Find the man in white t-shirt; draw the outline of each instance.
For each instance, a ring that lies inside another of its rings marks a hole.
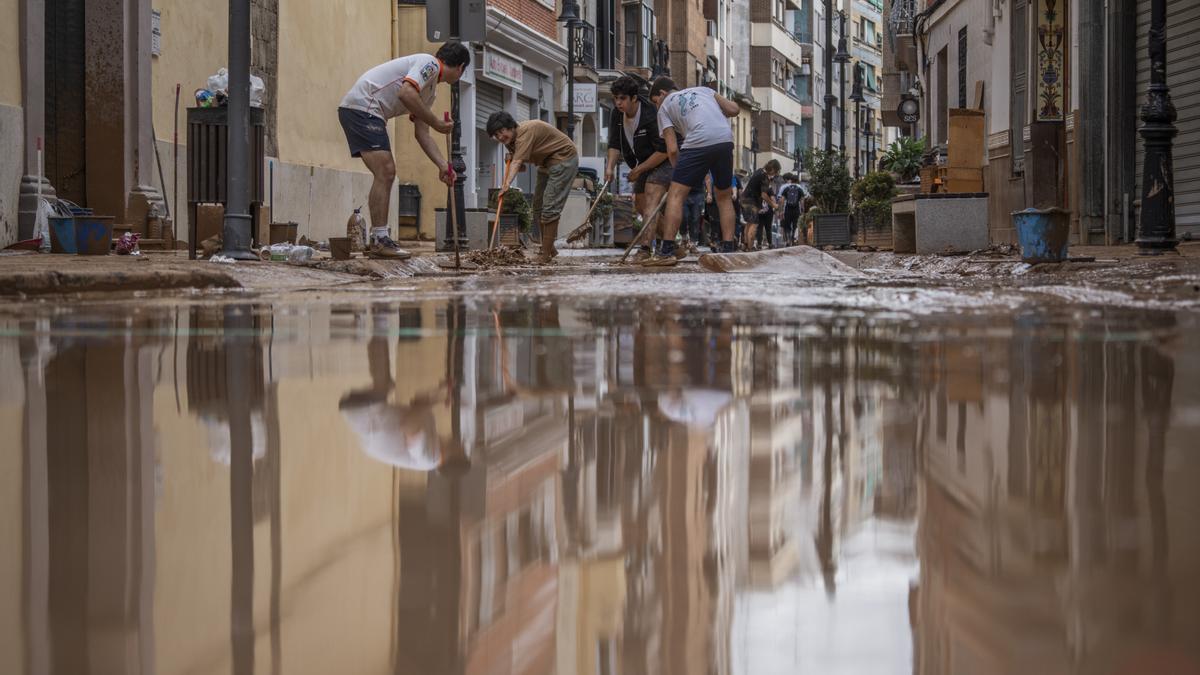
[[[658,108],[658,124],[666,143],[668,155],[673,166],[672,183],[668,191],[663,237],[658,254],[642,263],[646,266],[672,266],[677,264],[675,239],[682,223],[684,202],[691,190],[704,186],[705,177],[711,172],[721,224],[722,238],[720,250],[724,253],[734,252],[735,219],[732,191],[733,165],[733,134],[728,118],[739,115],[739,106],[706,87],[697,87],[679,91],[671,78],[659,77],[651,86],[650,99]],[[681,147],[678,138],[684,138]]]
[[[414,124],[414,136],[424,152],[438,168],[440,179],[449,185],[453,183],[447,160],[430,134],[431,128],[442,134],[452,133],[453,122],[440,119],[431,110],[438,82],[453,84],[461,78],[470,61],[470,52],[465,45],[455,42],[444,43],[436,55],[418,54],[398,58],[373,68],[360,77],[341,102],[338,113],[352,156],[361,158],[374,177],[368,201],[372,229],[369,253],[372,257],[402,259],[410,256],[390,239],[387,218],[396,169],[387,129],[387,120],[406,114]]]

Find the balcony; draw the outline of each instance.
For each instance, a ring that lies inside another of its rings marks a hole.
[[[586,21],[579,21],[576,25],[576,61],[578,65],[596,69],[596,29],[594,25]]]
[[[813,117],[813,106],[802,102],[799,96],[790,95],[775,87],[752,87],[752,93],[755,99],[760,102],[763,110],[769,110],[783,117],[793,125],[802,125],[804,119]]]
[[[781,24],[773,22],[757,22],[751,24],[751,45],[758,47],[770,47],[781,54],[784,58],[797,67],[802,63],[806,48],[811,54],[811,44],[805,45],[798,41],[791,32]]]

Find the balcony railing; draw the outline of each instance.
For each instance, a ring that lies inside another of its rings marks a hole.
[[[579,21],[576,25],[576,53],[577,63],[582,66],[592,68],[596,68],[596,30],[595,26],[585,21]]]
[[[798,42],[802,44],[813,44],[813,34],[811,30],[806,30],[804,31],[797,31],[793,33],[793,38]]]

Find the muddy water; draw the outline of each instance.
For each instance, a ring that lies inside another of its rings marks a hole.
[[[1029,308],[943,319],[685,305],[659,301],[466,298],[421,303],[162,305],[0,310],[0,426],[0,673],[792,674],[1200,674],[1200,357],[1195,314]]]

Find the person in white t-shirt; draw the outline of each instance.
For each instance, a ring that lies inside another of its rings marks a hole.
[[[711,173],[721,224],[722,235],[721,252],[733,252],[735,223],[732,190],[733,168],[733,134],[728,118],[739,115],[740,106],[706,87],[695,87],[680,91],[670,78],[660,77],[651,85],[650,98],[659,110],[658,124],[666,144],[669,158],[673,166],[672,183],[668,191],[662,242],[658,254],[642,263],[646,266],[672,266],[677,263],[675,238],[682,222],[684,202],[691,190],[704,186],[705,177]]]
[[[352,157],[360,157],[375,178],[368,199],[371,222],[371,242],[369,253],[372,257],[399,259],[410,257],[409,253],[400,249],[390,237],[387,217],[396,168],[387,129],[387,121],[406,114],[414,124],[414,135],[421,148],[438,169],[440,179],[448,185],[453,183],[447,159],[443,157],[437,143],[430,134],[430,128],[445,135],[452,132],[454,122],[439,119],[431,109],[438,82],[453,84],[461,78],[470,61],[470,50],[461,43],[447,42],[435,54],[416,54],[395,59],[371,69],[359,78],[340,104],[338,114]]]

